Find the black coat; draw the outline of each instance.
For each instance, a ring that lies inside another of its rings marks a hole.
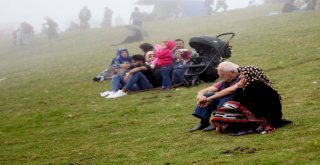
[[[256,81],[247,86],[244,90],[238,90],[234,100],[240,102],[243,106],[247,107],[256,117],[264,117],[272,127],[279,127],[283,125],[282,118],[282,107],[279,94],[269,86],[263,82],[259,81]]]

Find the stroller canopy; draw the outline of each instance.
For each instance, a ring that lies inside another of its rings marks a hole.
[[[202,47],[208,47],[213,48],[217,51],[221,51],[220,50],[224,45],[225,47],[225,42],[224,42],[219,39],[215,37],[201,36],[199,37],[194,37],[190,39],[189,44],[192,48],[193,48],[198,52],[204,48]]]

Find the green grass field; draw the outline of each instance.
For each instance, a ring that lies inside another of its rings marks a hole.
[[[48,41],[42,36],[36,38],[33,45],[13,48],[10,41],[0,43],[0,164],[17,165],[28,164],[224,164],[320,164],[320,93],[320,20],[320,11],[282,15],[266,16],[270,8],[261,7],[234,11],[209,17],[203,17],[148,23],[144,26],[150,35],[146,42],[157,43],[169,39],[181,38],[187,41],[191,36],[214,35],[225,32],[234,32],[238,35],[233,41],[233,56],[230,61],[243,65],[256,65],[263,68],[283,97],[283,108],[284,118],[293,120],[294,124],[278,129],[274,134],[233,137],[212,132],[187,132],[199,121],[190,115],[195,107],[195,96],[197,91],[212,84],[204,84],[189,89],[181,88],[167,92],[153,91],[133,94],[114,100],[107,100],[100,97],[99,92],[110,89],[110,82],[102,83],[94,83],[91,79],[107,65],[114,55],[117,48],[109,45],[121,41],[129,32],[124,28],[97,29],[81,33],[73,32],[62,34],[58,41]],[[224,152],[238,147],[256,148],[255,153],[241,153],[225,154]],[[129,48],[131,54],[141,53],[138,47],[139,43],[120,46]],[[276,6],[271,10],[278,10]]]

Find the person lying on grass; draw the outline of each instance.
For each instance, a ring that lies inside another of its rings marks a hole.
[[[154,84],[156,84],[153,72],[150,66],[145,63],[145,59],[143,55],[135,55],[133,56],[132,57],[132,65],[129,72],[127,72],[125,76],[123,76],[119,74],[115,75],[112,80],[112,91],[108,91],[101,93],[102,98],[103,97],[110,98],[116,98],[124,96],[126,96],[128,91],[133,91],[144,90],[153,88]],[[117,68],[115,68],[115,72],[117,72]]]
[[[225,103],[225,102],[233,100],[233,94],[227,95],[222,95],[213,99],[211,99],[209,103],[207,101],[210,97],[217,96],[223,90],[231,87],[239,81],[239,74],[238,70],[237,70],[239,66],[231,62],[226,61],[219,64],[217,69],[220,77],[223,80],[219,82],[214,84],[214,85],[204,89],[198,92],[197,99],[197,105],[195,110],[193,114],[191,114],[195,117],[200,119],[200,123],[190,130],[190,132],[193,132],[198,130],[209,131],[215,130],[215,126],[209,123],[210,119],[212,113],[213,113]]]

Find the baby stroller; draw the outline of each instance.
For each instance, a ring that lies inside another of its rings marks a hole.
[[[212,82],[218,78],[219,76],[216,68],[220,63],[226,59],[231,57],[231,46],[229,42],[235,37],[235,33],[224,33],[214,37],[210,37],[206,36],[196,37],[190,38],[189,45],[196,50],[198,56],[191,58],[191,63],[185,73],[184,84],[187,87],[199,85],[201,80],[205,82]],[[222,37],[227,37],[226,41],[221,40]]]

